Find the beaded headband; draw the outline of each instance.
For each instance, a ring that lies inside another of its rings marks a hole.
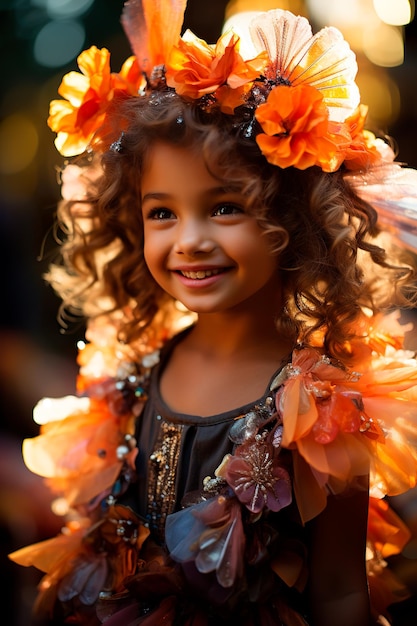
[[[122,98],[145,97],[155,101],[173,92],[207,111],[218,109],[226,115],[232,116],[236,132],[254,140],[267,161],[281,168],[293,166],[301,170],[315,165],[327,172],[334,172],[343,165],[347,170],[361,170],[378,163],[386,152],[386,144],[364,128],[367,108],[360,104],[359,90],[355,82],[357,67],[355,56],[339,31],[332,27],[324,28],[314,35],[307,19],[279,9],[255,14],[243,33],[227,30],[213,46],[188,31],[180,36],[187,0],[129,0],[124,6],[121,21],[135,55],[127,59],[118,73],[110,72],[110,51],[93,46],[79,55],[77,64],[82,73],[73,71],[64,76],[58,91],[64,99],[51,101],[48,124],[57,135],[55,144],[59,152],[66,157],[78,155],[87,149],[106,150],[111,146],[105,143],[112,103]]]

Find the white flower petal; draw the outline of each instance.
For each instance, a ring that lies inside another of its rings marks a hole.
[[[329,119],[335,121],[343,121],[354,112],[360,101],[359,91],[355,81],[357,66],[355,55],[339,31],[334,27],[324,28],[313,36],[309,22],[304,17],[296,16],[287,11],[277,9],[260,14],[251,21],[249,29],[257,51],[267,50],[271,63],[268,78],[274,80],[279,79],[291,85],[308,84],[318,89],[322,94],[329,111]]]
[[[44,398],[40,400],[34,408],[33,413],[33,418],[36,423],[40,425],[46,424],[50,422],[62,420],[75,413],[88,413],[90,406],[90,399],[86,397],[81,398],[73,395],[69,395],[61,398]]]

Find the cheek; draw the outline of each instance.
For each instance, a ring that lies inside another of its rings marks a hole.
[[[144,247],[143,251],[145,263],[152,274],[161,270],[165,266],[166,252],[166,245],[162,236],[157,236],[161,234],[150,232],[146,233],[145,229],[144,238]]]
[[[260,281],[261,283],[273,279],[277,279],[279,275],[279,256],[276,254],[269,251],[266,240],[265,242],[265,246],[258,246],[253,248],[250,255],[247,260],[247,264],[250,268],[251,275],[255,281]]]
[[[157,250],[157,234],[150,228],[144,227],[144,251],[145,259],[147,256],[151,257],[153,251]]]
[[[155,256],[155,251],[157,250],[156,246],[152,242],[152,237],[147,237],[145,233],[144,247],[143,252],[145,262],[150,272],[153,274],[155,266],[156,260]]]
[[[144,259],[146,264],[149,265],[149,261],[150,253],[151,249],[148,236],[147,236],[145,232],[144,236],[143,253]]]
[[[239,237],[235,247],[237,253],[246,264],[252,264],[254,269],[261,268],[266,270],[271,269],[271,271],[278,268],[278,259],[279,255],[277,252],[273,252],[270,240],[265,235],[263,231],[254,230],[248,233],[243,233],[243,236]]]

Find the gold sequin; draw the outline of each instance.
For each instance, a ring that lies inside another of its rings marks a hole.
[[[173,511],[175,505],[176,487],[176,477],[183,425],[179,424],[172,424],[162,421],[154,452],[150,456],[148,464],[149,472],[148,495],[148,517],[150,528],[163,541],[166,517]]]

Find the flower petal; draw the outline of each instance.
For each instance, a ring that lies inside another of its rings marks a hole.
[[[137,58],[141,71],[150,72],[154,67],[165,63],[173,45],[177,43],[180,36],[187,0],[130,0],[124,4],[121,21],[133,51]]]
[[[218,89],[227,85],[232,90],[239,90],[234,99],[235,104],[231,105],[230,97],[228,104],[224,106],[225,110],[232,109],[239,104],[242,92],[240,88],[254,80],[260,73],[266,62],[266,57],[263,52],[255,58],[245,62],[239,54],[239,37],[231,32],[226,33],[221,36],[214,47],[194,35],[191,31],[187,30],[174,48],[166,65],[166,74],[167,84],[175,89],[181,95],[195,99],[214,92]],[[228,94],[223,91],[220,97],[224,99]]]
[[[329,132],[328,112],[321,95],[315,88],[308,85],[302,84],[296,87],[280,85],[271,90],[266,103],[260,105],[257,109],[255,115],[264,132],[257,135],[256,140],[262,152],[269,162],[283,168],[294,166],[301,169],[320,164],[322,168],[331,171],[333,164],[337,159],[338,146]]]
[[[323,29],[313,36],[310,25],[304,17],[296,16],[287,11],[278,9],[258,14],[250,24],[250,31],[257,50],[267,50],[271,61],[269,70],[272,77],[294,86],[305,84],[311,85],[320,91],[329,110],[329,119],[342,122],[355,110],[359,103],[359,91],[354,81],[357,73],[357,65],[355,56],[339,31],[331,27]]]
[[[172,558],[176,561],[182,563],[194,561],[198,571],[202,573],[216,572],[217,580],[222,587],[227,588],[231,587],[242,573],[243,567],[243,555],[245,540],[241,517],[241,508],[237,499],[220,496],[184,509],[167,517],[166,532],[166,542]]]

